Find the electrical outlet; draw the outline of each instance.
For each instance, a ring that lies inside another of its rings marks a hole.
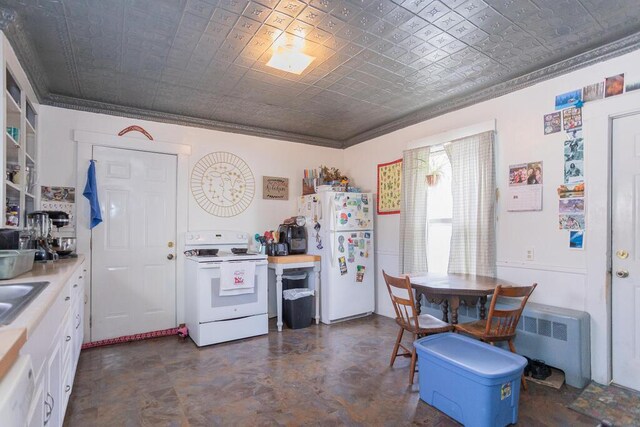
[[[534,248],[527,248],[526,251],[526,260],[529,261],[533,261],[534,259]]]

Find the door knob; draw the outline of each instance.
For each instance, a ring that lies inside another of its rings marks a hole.
[[[629,255],[629,253],[625,250],[619,250],[616,252],[616,256],[620,259],[627,259]]]
[[[629,276],[629,272],[626,270],[619,270],[616,272],[616,276],[619,278],[627,278]]]
[[[167,259],[172,260],[174,257],[174,255],[172,254],[168,254],[167,257]]]

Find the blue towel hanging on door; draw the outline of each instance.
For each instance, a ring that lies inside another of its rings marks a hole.
[[[82,195],[89,200],[91,208],[91,213],[90,228],[93,228],[102,222],[96,179],[95,161],[91,159],[87,174],[87,180],[85,188]]]

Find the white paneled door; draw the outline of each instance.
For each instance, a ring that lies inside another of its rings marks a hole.
[[[176,229],[176,177],[177,157],[171,155],[95,146],[92,154],[96,161],[97,183],[103,221],[92,230],[92,295],[91,306],[92,316],[91,337],[93,341],[176,327],[176,278],[175,255]]]
[[[613,379],[615,383],[640,391],[640,115],[633,115],[613,120],[612,143],[613,147],[612,186],[612,340]]]

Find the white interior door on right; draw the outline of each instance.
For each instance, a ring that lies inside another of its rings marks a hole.
[[[617,384],[640,391],[640,114],[613,119],[612,146],[612,303],[612,359],[613,381]]]

